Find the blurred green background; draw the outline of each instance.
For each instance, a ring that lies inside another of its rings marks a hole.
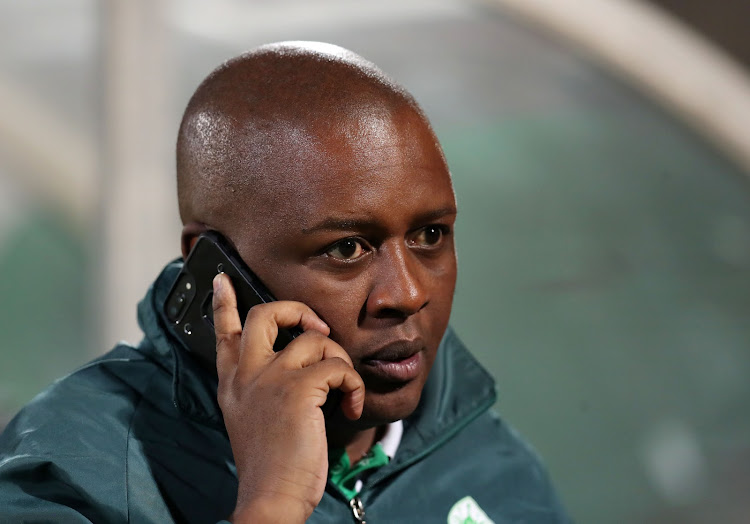
[[[135,304],[163,263],[179,254],[177,211],[173,193],[172,146],[182,109],[199,81],[218,63],[258,43],[286,39],[325,40],[345,46],[375,62],[414,93],[433,121],[452,170],[459,203],[457,234],[460,275],[453,316],[455,330],[498,380],[498,410],[540,451],[571,514],[580,523],[748,522],[750,477],[750,352],[750,190],[746,171],[703,134],[583,51],[490,3],[449,1],[360,4],[337,2],[131,2],[45,0],[31,3],[0,0],[0,334],[0,426],[48,383],[125,338],[136,341]],[[120,178],[130,179],[136,192],[124,199]],[[134,115],[133,123],[118,128],[118,115]]]

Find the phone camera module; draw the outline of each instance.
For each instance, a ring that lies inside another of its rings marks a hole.
[[[173,321],[177,320],[184,307],[186,300],[184,293],[177,293],[168,305],[167,312],[169,318]]]
[[[189,304],[193,301],[196,293],[195,285],[190,275],[182,275],[173,288],[165,303],[163,311],[170,322],[175,323],[179,323],[187,312]]]

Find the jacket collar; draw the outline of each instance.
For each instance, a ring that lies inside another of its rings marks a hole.
[[[218,380],[216,374],[208,372],[183,348],[182,343],[171,335],[168,329],[168,323],[162,307],[173,284],[184,263],[180,257],[166,266],[148,291],[145,297],[138,305],[138,322],[145,335],[140,347],[148,352],[150,346],[160,360],[170,367],[173,379],[172,388],[172,401],[182,415],[194,421],[224,431],[223,417],[216,398],[217,394]]]
[[[448,327],[438,350],[436,359],[425,386],[417,409],[405,422],[403,439],[395,460],[381,474],[386,475],[415,461],[439,446],[450,438],[493,405],[496,399],[495,381],[490,375],[469,352],[459,339],[451,327]]]
[[[444,336],[416,411],[404,422],[404,434],[394,465],[413,461],[451,436],[491,406],[496,398],[494,381],[487,371],[477,362],[449,326]],[[218,381],[216,375],[208,372],[169,333],[166,320],[161,307],[182,266],[182,259],[177,259],[165,267],[138,306],[138,321],[146,337],[141,344],[141,350],[155,352],[159,360],[171,367],[173,375],[173,402],[181,414],[194,421],[222,430],[224,426],[221,412],[216,399]]]

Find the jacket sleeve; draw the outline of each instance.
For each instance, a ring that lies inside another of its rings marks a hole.
[[[65,524],[73,524],[107,522],[116,522],[112,513],[96,506],[87,494],[83,492],[69,474],[57,464],[43,457],[26,454],[6,455],[0,460],[0,522],[45,522]],[[64,457],[69,461],[76,462],[84,460],[71,457]]]
[[[40,522],[61,523],[119,523],[128,521],[127,493],[123,486],[127,470],[125,456],[127,428],[112,423],[111,419],[124,411],[122,406],[104,402],[85,387],[61,384],[46,390],[19,412],[0,435],[0,523]],[[66,396],[59,393],[64,387],[68,390]]]

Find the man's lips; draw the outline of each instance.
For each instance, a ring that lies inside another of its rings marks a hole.
[[[424,365],[423,356],[424,343],[421,339],[392,342],[370,353],[360,360],[360,372],[367,375],[373,375],[382,380],[390,382],[406,382],[412,380],[420,375]]]

